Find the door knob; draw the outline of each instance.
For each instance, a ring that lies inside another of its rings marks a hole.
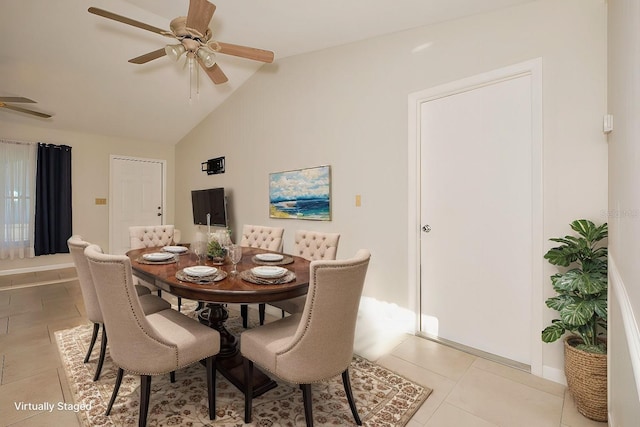
[[[425,226],[421,226],[423,227],[421,228],[423,232],[428,233],[431,231],[431,226],[429,225],[423,225]]]

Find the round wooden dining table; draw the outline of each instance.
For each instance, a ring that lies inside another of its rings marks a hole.
[[[237,265],[238,274],[232,274],[233,267],[228,261],[221,265],[215,264],[210,260],[200,260],[191,250],[175,255],[174,259],[157,262],[145,260],[143,254],[162,252],[162,247],[129,250],[126,254],[130,259],[133,275],[173,295],[205,303],[205,307],[197,312],[199,321],[219,331],[221,339],[221,346],[217,364],[218,370],[241,390],[244,391],[244,376],[242,370],[242,358],[238,350],[238,338],[226,328],[225,323],[228,318],[227,303],[247,304],[264,303],[297,297],[307,294],[309,282],[309,261],[301,257],[285,254],[281,266],[294,273],[295,277],[289,283],[273,284],[256,284],[245,279],[247,271],[259,265],[273,265],[274,263],[260,262],[255,255],[273,252],[255,248],[244,247],[241,261]],[[183,268],[197,265],[207,265],[221,270],[227,275],[223,279],[208,283],[195,283],[184,279],[182,272]],[[254,396],[260,395],[277,384],[265,375],[259,373],[254,379]]]

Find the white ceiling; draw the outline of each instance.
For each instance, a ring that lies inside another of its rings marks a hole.
[[[199,95],[189,100],[189,73],[183,58],[177,64],[164,57],[142,65],[129,64],[127,60],[162,47],[172,40],[159,35],[88,13],[88,7],[93,6],[168,30],[170,20],[187,13],[189,0],[4,0],[0,4],[0,96],[20,96],[34,99],[38,104],[16,104],[54,115],[49,119],[42,119],[0,108],[0,122],[18,123],[30,126],[46,127],[164,143],[176,143],[264,64],[257,62],[218,54],[218,62],[230,81],[216,86],[201,72],[199,80]],[[214,0],[217,8],[210,26],[216,40],[275,51],[275,63],[264,67],[277,67],[278,59],[469,15],[526,2],[532,0],[325,0],[312,2],[303,0]]]

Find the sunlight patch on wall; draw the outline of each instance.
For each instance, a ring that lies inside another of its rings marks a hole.
[[[406,338],[407,334],[413,335],[415,331],[415,313],[399,306],[369,297],[362,297],[359,308],[354,341],[354,352],[359,355],[369,360],[376,360],[389,352]]]

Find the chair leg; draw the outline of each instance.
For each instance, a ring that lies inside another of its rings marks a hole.
[[[157,291],[157,296],[161,297],[162,295],[162,291],[163,290],[159,289]]]
[[[84,364],[88,362],[97,338],[100,326],[100,324],[98,323],[94,323],[93,328],[93,332],[89,347],[86,355],[84,360]]]
[[[95,374],[93,380],[93,381],[97,381],[99,379],[103,365],[105,357],[107,344],[107,338],[106,329],[103,324],[102,332],[102,336],[99,359]]]
[[[286,313],[285,310],[281,310],[282,314],[281,312],[282,316],[280,317],[284,318]]]
[[[181,297],[177,297],[178,305],[178,311],[181,312],[181,304],[182,302]]]
[[[241,307],[241,313],[243,328],[246,329],[247,329],[248,325],[248,305],[244,304],[242,304]]]
[[[139,423],[139,427],[146,427],[146,423],[148,414],[149,406],[150,395],[151,385],[151,376],[147,375],[141,375],[140,396]]]
[[[108,406],[105,415],[108,416],[110,415],[110,412],[115,401],[122,381],[124,372],[122,368],[118,368],[116,380],[112,394],[112,396],[108,404]]]
[[[216,356],[212,356],[206,359],[207,380],[208,396],[209,416],[210,420],[215,420],[216,408],[215,390],[216,386]]]
[[[170,381],[171,383],[175,383],[176,382],[175,371],[171,371],[170,374]]]
[[[342,374],[342,378],[343,384],[348,401],[350,408],[357,425],[363,425],[357,411],[351,387],[348,369],[346,369]]]
[[[243,364],[245,383],[245,423],[251,423],[252,419],[252,408],[253,386],[253,362],[245,357]]]
[[[303,395],[304,408],[305,414],[305,418],[307,427],[313,427],[312,403],[312,399],[311,384],[301,384]]]
[[[259,306],[259,323],[260,325],[264,325],[265,318],[265,314],[266,304],[262,303],[260,303]]]

